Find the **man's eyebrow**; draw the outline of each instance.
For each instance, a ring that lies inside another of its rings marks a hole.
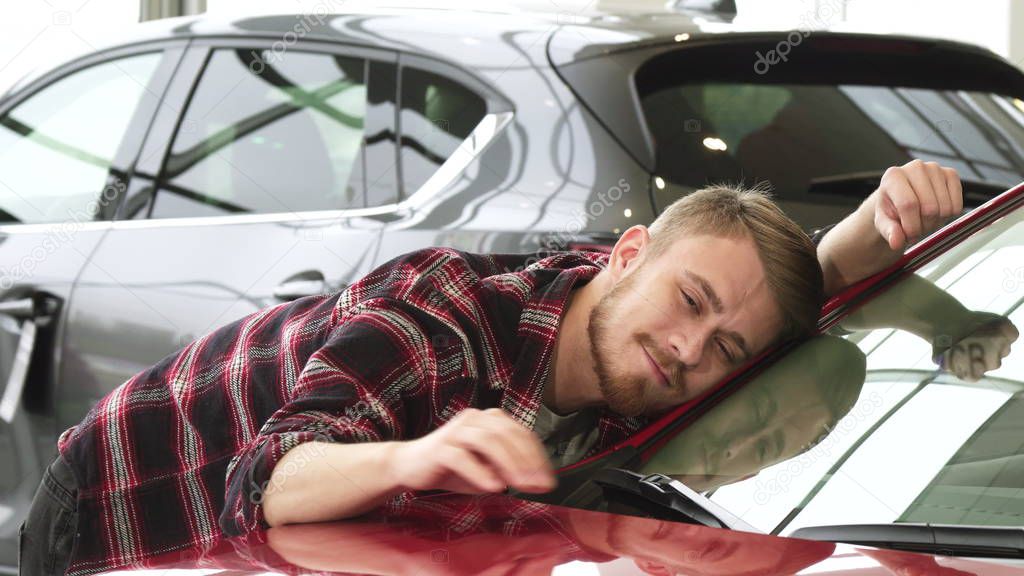
[[[723,311],[723,306],[721,300],[706,278],[689,270],[682,271],[686,277],[699,285],[705,296],[710,302],[715,313],[721,314]],[[743,356],[737,360],[745,363],[751,356],[744,337],[735,331],[723,331],[724,335],[734,340],[735,344],[740,348]]]
[[[703,277],[689,270],[684,270],[684,274],[692,281],[697,283],[704,293],[706,297],[710,302],[715,313],[722,314],[723,310],[722,302],[708,281]]]

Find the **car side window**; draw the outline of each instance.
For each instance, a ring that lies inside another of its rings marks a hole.
[[[479,95],[466,87],[446,77],[413,67],[403,67],[401,73],[400,120],[401,138],[402,186],[404,196],[408,197],[417,191],[452,154],[469,135],[486,114],[487,108],[485,100]]]
[[[116,194],[104,194],[110,170],[123,169],[116,161],[122,140],[141,101],[149,94],[148,86],[162,58],[162,53],[154,52],[107,61],[72,73],[48,85],[18,104],[0,118],[0,223],[39,223],[93,220],[101,207],[98,203],[104,199],[114,201]]]
[[[151,218],[229,215],[241,213],[287,213],[303,211],[361,208],[367,206],[363,158],[367,112],[367,63],[366,59],[295,51],[279,54],[262,53],[251,49],[223,49],[213,51],[185,112],[162,170]]]

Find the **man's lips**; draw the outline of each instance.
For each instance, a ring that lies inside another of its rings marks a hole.
[[[644,354],[660,382],[667,388],[671,388],[670,382],[668,378],[660,367],[650,354],[647,352],[646,348],[642,347]]]

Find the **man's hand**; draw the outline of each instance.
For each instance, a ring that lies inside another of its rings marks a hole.
[[[916,159],[902,166],[888,168],[883,175],[879,187],[868,200],[873,206],[873,220],[876,231],[885,239],[892,251],[902,250],[906,244],[913,243],[941,227],[949,217],[959,215],[963,207],[962,186],[956,170],[933,162],[926,162]]]
[[[367,512],[400,491],[440,489],[466,493],[502,492],[510,485],[522,492],[540,493],[552,490],[556,484],[555,476],[542,444],[536,435],[498,408],[488,410],[468,409],[460,412],[448,422],[424,436],[413,440],[353,443],[307,442],[293,448],[276,464],[263,498],[264,519],[271,526],[293,523],[320,522],[352,517]]]
[[[447,423],[423,437],[397,444],[392,455],[394,481],[405,488],[413,490],[442,489],[464,493],[501,492],[509,485],[523,492],[539,493],[551,491],[556,485],[554,473],[543,446],[536,435],[498,408],[485,410],[469,409],[460,412]]]
[[[889,168],[883,174],[879,186],[860,206],[825,235],[818,244],[817,255],[823,271],[826,295],[832,296],[846,287],[888,267],[901,257],[905,246],[938,229],[948,218],[960,214],[963,204],[961,182],[954,169],[916,159],[902,166]]]
[[[933,357],[941,366],[961,379],[970,382],[976,382],[984,376],[986,372],[997,369],[1001,366],[1002,359],[1009,355],[1011,346],[1019,336],[1019,331],[1006,317],[988,312],[972,312],[967,334],[947,348],[936,342],[934,346]]]

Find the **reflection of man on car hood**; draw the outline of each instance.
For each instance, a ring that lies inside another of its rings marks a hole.
[[[630,574],[636,571],[620,565],[629,561],[648,574],[683,574],[691,576],[781,576],[795,573],[830,556],[836,546],[832,543],[787,539],[664,521],[555,507],[503,497],[455,497],[428,498],[386,518],[386,525],[373,516],[365,521],[280,527],[267,532],[266,539],[272,549],[291,565],[309,570],[352,573],[403,575],[554,574],[556,567],[573,561],[608,563],[593,572]],[[290,572],[277,566],[267,566],[272,570]]]
[[[159,550],[210,544],[224,536],[284,523],[309,522],[354,516],[385,502],[399,506],[413,490],[444,489],[464,492],[549,491],[555,484],[547,436],[563,422],[556,422],[541,439],[532,430],[544,413],[592,422],[563,458],[571,461],[610,447],[641,427],[645,418],[697,397],[777,341],[812,334],[823,298],[897,260],[906,242],[935,228],[962,207],[959,181],[954,171],[918,161],[887,170],[878,189],[855,212],[820,237],[819,247],[763,193],[717,187],[694,193],[667,207],[649,229],[640,224],[625,230],[609,254],[565,251],[531,264],[528,255],[480,255],[442,248],[420,250],[389,261],[341,293],[313,296],[261,310],[210,333],[135,376],[102,399],[79,425],[60,435],[59,453],[43,485],[60,484],[66,500],[40,490],[24,527],[25,566],[49,560],[35,557],[35,551],[74,549],[71,571],[138,561]],[[52,521],[60,514],[77,515],[77,543],[53,542]],[[623,203],[648,201],[643,194],[625,197]]]

